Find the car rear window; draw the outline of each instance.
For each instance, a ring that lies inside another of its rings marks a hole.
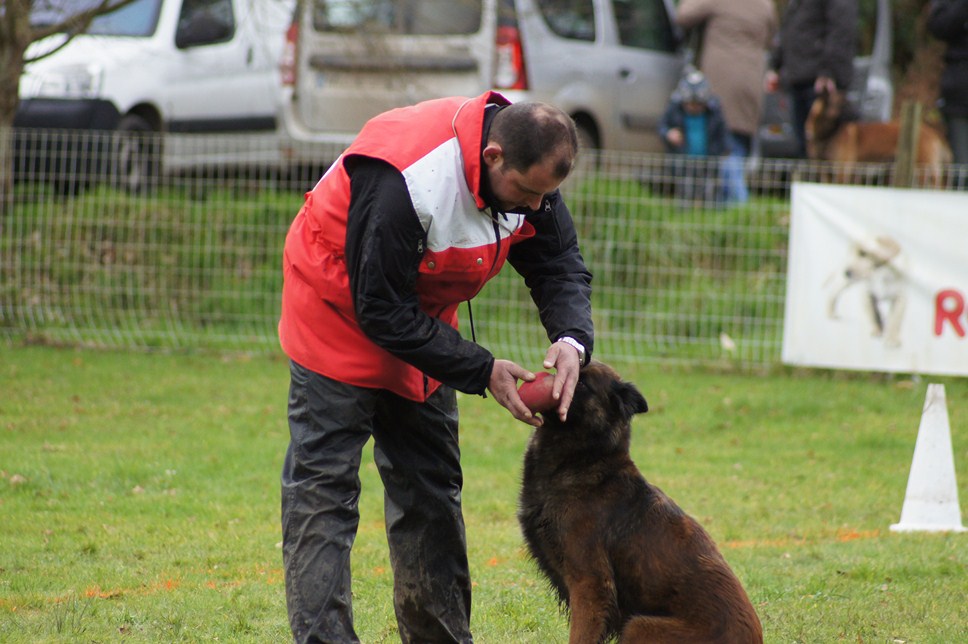
[[[564,38],[588,41],[595,41],[595,12],[592,0],[538,0],[538,6],[541,14],[549,28],[556,34]]]
[[[613,0],[613,8],[619,31],[619,40],[623,46],[668,52],[673,52],[676,48],[676,38],[663,0]]]
[[[482,0],[313,0],[313,24],[316,31],[366,32],[408,35],[443,35],[476,33],[481,27]]]

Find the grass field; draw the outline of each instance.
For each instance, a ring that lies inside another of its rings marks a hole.
[[[286,444],[285,403],[289,369],[283,359],[125,353],[4,346],[0,356],[0,642],[283,642],[288,641],[278,519],[279,469]],[[790,372],[769,377],[682,371],[615,365],[648,397],[652,411],[634,421],[633,455],[643,472],[706,526],[745,585],[761,617],[768,642],[892,642],[949,644],[968,641],[968,534],[895,534],[888,527],[899,519],[927,382],[945,383],[961,500],[968,498],[968,380]],[[474,588],[473,629],[478,643],[566,642],[568,625],[525,553],[514,515],[522,454],[530,430],[489,399],[461,398],[466,518]],[[356,624],[363,642],[397,641],[390,597],[391,582],[382,521],[382,491],[371,459],[363,467],[362,523],[353,557]]]

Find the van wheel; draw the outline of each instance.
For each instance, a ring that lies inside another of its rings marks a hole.
[[[130,193],[142,193],[157,183],[159,173],[161,142],[157,134],[145,119],[135,114],[130,114],[122,117],[115,134],[113,153],[114,169],[113,176],[116,186]]]
[[[573,174],[577,176],[584,176],[598,169],[600,160],[600,144],[594,124],[588,123],[584,120],[580,118],[576,118],[576,130],[579,146],[579,156]]]
[[[588,151],[597,150],[600,146],[597,135],[593,125],[587,124],[579,119],[576,123],[576,131],[580,149]]]

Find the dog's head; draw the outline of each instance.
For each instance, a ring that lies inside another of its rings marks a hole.
[[[593,361],[582,370],[568,414],[566,423],[561,423],[556,413],[545,416],[544,425],[556,432],[565,432],[587,437],[595,444],[602,445],[602,438],[608,444],[627,444],[629,439],[630,421],[634,415],[648,411],[647,401],[633,384],[622,380],[612,367],[597,361]]]
[[[823,158],[826,144],[834,135],[845,119],[845,95],[841,92],[824,90],[819,93],[812,104],[804,126],[808,157],[812,159],[818,159]]]
[[[894,239],[888,236],[878,236],[872,240],[854,243],[851,250],[851,258],[844,270],[844,275],[848,280],[857,281],[869,278],[877,269],[887,266],[901,253],[901,247]]]

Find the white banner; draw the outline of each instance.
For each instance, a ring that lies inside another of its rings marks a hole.
[[[809,184],[793,184],[792,205],[782,360],[789,364],[819,367],[909,373],[968,375],[968,193]]]

